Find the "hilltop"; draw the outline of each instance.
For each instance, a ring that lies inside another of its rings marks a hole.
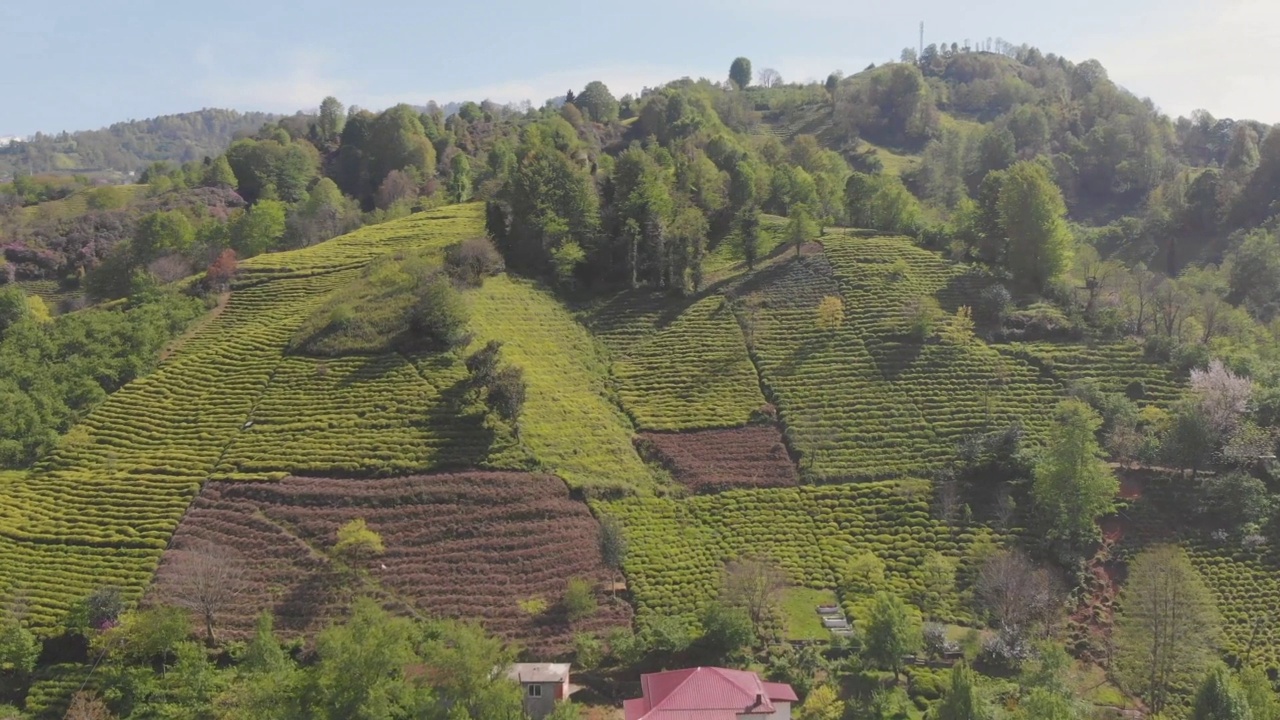
[[[1280,134],[1247,122],[1166,119],[1110,82],[1101,68],[1022,48],[981,54],[947,46],[820,85],[755,84],[745,57],[734,62],[729,83],[681,80],[640,97],[615,98],[601,83],[528,113],[469,102],[451,116],[400,105],[376,114],[325,100],[317,116],[275,121],[205,160],[149,167],[141,185],[104,188],[58,178],[18,178],[10,185],[0,305],[0,466],[0,629],[25,649],[0,689],[33,716],[58,717],[76,686],[96,687],[121,716],[143,717],[152,707],[232,708],[251,717],[263,687],[314,694],[346,632],[406,648],[377,673],[407,710],[417,690],[451,688],[437,642],[490,669],[508,655],[578,662],[599,704],[613,702],[641,670],[692,664],[755,665],[830,705],[820,710],[916,718],[956,698],[999,699],[1011,718],[1040,717],[1040,703],[1059,703],[1070,718],[1135,707],[1183,713],[1200,681],[1248,684],[1254,703],[1273,698],[1262,673],[1280,671],[1280,628],[1266,618],[1280,579],[1275,463],[1280,379],[1275,332],[1280,245],[1271,211]],[[1188,653],[1150,657],[1151,616],[1135,610],[1154,598],[1188,611],[1173,637]],[[1216,657],[1242,670],[1224,681],[1209,668]],[[1134,668],[1170,663],[1158,686]],[[439,618],[477,620],[483,632],[435,624]]]

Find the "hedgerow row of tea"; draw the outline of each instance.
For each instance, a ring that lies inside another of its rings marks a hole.
[[[855,485],[738,490],[683,499],[639,495],[618,500],[598,502],[598,509],[622,519],[630,545],[625,568],[639,619],[655,614],[684,616],[692,620],[719,592],[724,563],[737,557],[765,557],[784,569],[794,585],[815,588],[836,588],[850,559],[869,551],[885,562],[889,587],[908,597],[924,592],[922,562],[933,551],[955,560],[962,575],[1000,540],[987,528],[950,528],[930,515],[931,486],[927,481],[905,480]],[[956,593],[949,593],[935,610],[938,616],[956,620],[971,619]]]
[[[1192,562],[1203,577],[1217,604],[1223,620],[1224,641],[1222,650],[1229,656],[1271,669],[1280,669],[1280,628],[1277,624],[1275,613],[1277,599],[1280,595],[1280,577],[1273,560],[1265,561],[1253,555],[1191,542],[1188,549]]]
[[[740,426],[746,424],[752,412],[759,409],[765,402],[737,320],[723,297],[712,295],[697,302],[652,336],[638,343],[615,360],[614,372],[619,384],[619,395],[624,407],[636,420],[639,427],[646,430],[682,430]]]
[[[259,480],[279,472],[308,475],[341,476],[395,476],[444,467],[476,467],[484,462],[490,449],[482,413],[463,401],[466,368],[454,357],[421,361],[430,368],[429,382],[413,362],[397,354],[320,360],[288,356],[279,364],[242,430],[227,449],[215,473],[215,479]]]
[[[1066,387],[1080,381],[1095,381],[1104,392],[1126,394],[1139,402],[1166,406],[1178,398],[1183,390],[1167,366],[1147,360],[1140,346],[1134,343],[1120,342],[1090,345],[1037,342],[1033,343],[1011,343],[996,346],[1001,352],[1032,364]]]

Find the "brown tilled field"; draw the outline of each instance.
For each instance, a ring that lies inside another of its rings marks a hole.
[[[676,480],[696,492],[707,493],[737,488],[794,486],[798,484],[797,471],[789,456],[778,428],[770,426],[750,426],[742,428],[673,433],[641,433],[637,441],[642,451],[665,466]]]
[[[563,482],[553,477],[518,473],[478,472],[373,480],[287,479],[278,483],[210,483],[203,490],[180,525],[158,571],[150,599],[162,602],[190,592],[192,575],[207,572],[210,556],[232,564],[243,577],[235,583],[240,591],[231,606],[217,613],[217,632],[229,638],[248,636],[258,611],[272,609],[281,634],[292,637],[319,628],[356,593],[371,593],[390,608],[408,609],[426,616],[477,619],[489,630],[544,656],[569,651],[574,633],[597,631],[630,622],[631,608],[598,590],[599,610],[591,617],[571,624],[558,604],[569,579],[580,576],[604,588],[611,577],[600,561],[598,525],[584,504],[571,499]],[[330,557],[339,526],[361,517],[385,542],[386,552],[351,569]],[[544,599],[547,611],[533,615],[519,607],[522,600]]]

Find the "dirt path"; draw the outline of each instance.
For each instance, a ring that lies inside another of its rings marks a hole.
[[[159,363],[165,362],[187,342],[194,335],[219,317],[225,311],[232,293],[228,291],[220,294],[215,306],[201,319],[180,336],[169,343],[161,352],[159,358]]]

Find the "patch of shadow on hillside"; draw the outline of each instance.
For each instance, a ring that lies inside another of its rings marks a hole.
[[[905,372],[911,369],[920,358],[924,351],[924,344],[908,336],[901,335],[869,340],[864,344],[881,374],[886,380],[895,381]]]
[[[492,429],[486,426],[484,413],[471,401],[471,388],[467,379],[462,379],[442,391],[439,401],[429,405],[420,421],[414,423],[415,427],[436,439],[437,454],[433,469],[470,468],[481,466],[495,448],[496,435]]]

